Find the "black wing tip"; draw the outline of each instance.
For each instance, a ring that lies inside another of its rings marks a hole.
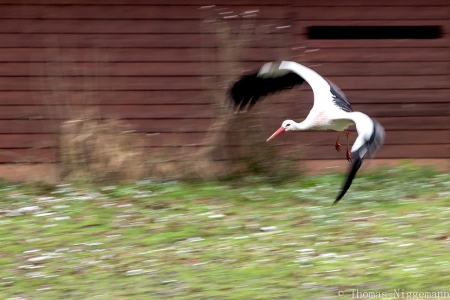
[[[228,95],[233,102],[235,106],[240,105],[244,102],[249,102],[253,94],[249,91],[249,87],[254,87],[256,79],[258,75],[258,71],[242,75],[239,79],[232,83],[231,87],[228,90]]]
[[[242,75],[239,79],[232,83],[231,87],[228,90],[228,95],[230,103],[229,106],[233,106],[238,112],[242,110],[246,107],[249,102],[255,98],[253,93],[254,89],[257,79],[258,71],[253,71],[246,74]]]
[[[230,102],[230,106],[234,106],[235,110],[239,112],[246,109],[248,110],[266,95],[288,88],[292,88],[296,85],[301,84],[305,81],[299,75],[291,71],[281,72],[267,72],[260,76],[260,69],[251,71],[243,75],[231,85],[228,91],[228,97]],[[272,68],[276,68],[280,65],[275,62]]]
[[[357,172],[360,168],[362,164],[362,158],[360,157],[358,152],[354,152],[352,156],[352,164],[346,180],[341,190],[341,191],[334,202],[333,202],[332,206],[336,205],[343,197],[346,193],[350,187],[355,177]]]

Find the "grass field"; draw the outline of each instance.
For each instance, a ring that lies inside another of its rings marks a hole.
[[[450,175],[436,173],[429,169],[408,166],[394,169],[380,169],[358,177],[348,193],[337,206],[330,207],[340,187],[344,175],[322,175],[306,177],[280,185],[272,186],[255,178],[248,178],[245,182],[189,183],[141,181],[129,185],[97,187],[62,185],[55,187],[5,183],[0,183],[0,299],[317,299],[422,299],[436,294],[434,298],[450,298]]]

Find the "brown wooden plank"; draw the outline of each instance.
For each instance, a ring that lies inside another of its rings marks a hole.
[[[344,90],[347,89],[423,89],[444,88],[448,87],[449,77],[444,75],[437,75],[433,76],[369,76],[365,77],[359,76],[334,77],[329,78]]]
[[[57,153],[56,149],[0,149],[0,163],[49,163],[57,161]]]
[[[8,62],[0,64],[0,76],[27,76],[31,74],[41,74],[47,71],[55,73],[62,70],[67,70],[67,75],[86,76],[185,76],[220,75],[229,74],[234,70],[228,70],[220,67],[219,63],[211,62],[167,62],[163,63],[155,62],[151,63],[141,62],[70,62],[63,62],[50,65],[44,62]],[[244,66],[254,66],[254,63],[245,63]],[[439,68],[443,64],[435,63],[435,67]]]
[[[450,66],[450,62],[423,62],[420,61],[416,62],[354,62],[311,64],[305,64],[305,66],[312,68],[320,74],[327,77],[332,76],[352,75],[369,76],[376,75],[374,76],[387,75],[445,75],[450,74],[449,70]]]
[[[389,131],[386,137],[385,145],[407,145],[448,144],[447,140],[441,138],[449,136],[450,130],[444,130],[428,131],[420,130],[418,131]],[[19,148],[55,148],[58,146],[59,134],[0,134],[0,148],[18,149]],[[153,135],[140,134],[140,136],[145,142],[145,147],[204,145],[211,145],[205,138],[206,134],[201,132],[195,133],[165,133]],[[304,144],[309,145],[334,147],[334,143],[336,138],[336,133],[332,131],[304,131],[304,132],[284,134],[271,142],[278,146],[291,145],[299,145]],[[230,145],[247,145],[253,141],[242,140],[237,141],[231,141]],[[353,143],[357,135],[353,129],[350,135],[350,145]],[[340,141],[345,146],[345,139],[342,133]],[[270,130],[265,130],[270,134]]]
[[[84,105],[88,104],[93,105],[148,104],[210,104],[211,100],[207,93],[203,91],[113,91],[104,91],[92,93],[88,95],[84,91],[76,92],[60,92],[55,95],[51,92],[27,91],[4,91],[0,93],[0,105],[66,105],[69,103],[73,105]]]
[[[182,118],[210,118],[214,116],[210,105],[190,105],[181,105],[177,106],[171,105],[105,105],[97,107],[98,114],[96,117],[101,118],[116,117],[130,119]],[[85,106],[63,105],[59,107],[57,106],[3,106],[0,110],[0,119],[21,119],[25,120],[34,119],[59,119],[78,118],[83,115],[92,110],[92,106]]]
[[[305,29],[310,26],[441,26],[441,33],[448,33],[449,29],[447,19],[443,18],[444,19],[440,19],[424,20],[422,19],[418,20],[392,19],[387,20],[379,19],[367,19],[351,20],[345,19],[341,20],[329,20],[325,19],[317,20],[297,20],[293,21],[293,28],[294,32],[299,33],[306,33]]]
[[[450,103],[409,103],[405,104],[356,104],[352,106],[355,111],[362,111],[374,117],[415,116],[446,116],[450,115]]]
[[[54,49],[48,48],[10,48],[0,48],[0,62],[46,62],[50,61],[89,62],[105,63],[112,62],[201,62],[212,62],[218,60],[213,49],[205,49],[201,51],[193,48],[181,49],[169,48],[165,49],[151,48],[96,49],[92,48],[85,49],[81,48]],[[315,48],[293,47],[291,59],[305,64],[348,62],[352,63],[359,62],[373,63],[378,62],[446,62],[450,61],[447,48],[378,48],[374,49],[358,48],[354,49],[332,48]],[[247,48],[239,51],[239,57],[242,61],[255,62],[255,67],[266,61],[279,60],[284,48]]]
[[[414,0],[410,1],[406,0],[396,0],[398,1],[382,0],[378,1],[375,3],[371,1],[347,0],[336,2],[332,0],[324,0],[315,2],[306,1],[294,2],[293,5],[295,7],[337,7],[341,6],[358,7],[360,6],[365,7],[371,7],[376,6],[380,7],[384,6],[391,7],[418,6],[423,7],[430,6],[448,6],[448,2],[444,0],[430,0],[432,1]]]
[[[26,133],[54,133],[59,132],[59,126],[61,123],[61,121],[55,120],[0,120],[0,133],[5,134],[10,134],[15,133],[19,134]]]
[[[356,103],[352,104],[353,110],[363,112],[375,118],[388,117],[423,117],[427,116],[431,117],[438,116],[450,116],[450,103],[441,103],[437,102],[438,103]],[[304,118],[309,112],[312,106],[312,103],[293,103],[285,102],[271,103],[267,102],[262,104],[259,106],[258,117],[261,116],[263,120],[271,118]],[[252,114],[247,117],[251,118]],[[174,109],[178,109],[175,106]]]
[[[166,120],[162,119],[150,120],[143,119],[145,120],[126,120],[126,122],[135,128],[140,132],[148,132],[152,133],[159,132],[183,132],[202,131],[209,126],[210,120],[206,119],[180,119]],[[0,120],[0,133],[5,134],[52,133],[58,133],[60,125],[62,124],[62,120]]]
[[[144,6],[153,5],[170,6],[174,5],[187,6],[193,6],[202,5],[211,6],[211,2],[208,0],[198,0],[186,2],[185,0],[171,0],[169,4],[166,0],[96,0],[95,5],[128,6]],[[93,5],[92,1],[86,0],[16,0],[18,1],[10,0],[1,0],[0,4],[17,4],[52,5]],[[275,4],[273,0],[248,0],[244,3],[240,0],[219,0],[215,1],[215,5],[237,5],[235,6],[244,5],[244,6],[251,5],[265,5],[269,6],[290,5],[292,0],[278,0]],[[439,0],[429,0],[433,3]]]
[[[145,147],[166,146],[191,145],[197,145],[200,143],[207,145],[205,138],[205,132],[200,132],[194,133],[165,133],[152,135],[148,135],[144,137],[145,143]]]
[[[200,77],[183,77],[178,77],[67,77],[62,79],[59,77],[42,78],[44,77],[0,77],[0,91],[51,90],[58,88],[64,90],[81,90],[85,91],[110,90],[201,90],[203,87]],[[356,90],[375,89],[387,90],[396,89],[444,89],[448,88],[448,76],[442,75],[434,75],[432,76],[335,76],[329,78],[343,90],[350,89]]]
[[[450,144],[440,144],[436,145],[432,144],[426,145],[384,145],[376,155],[376,159],[409,158],[450,158],[450,153],[449,149]],[[279,147],[280,154],[281,158],[287,154],[291,157],[295,152],[295,156],[304,160],[337,159],[346,160],[345,153],[338,152],[331,146],[314,146],[305,146],[302,150],[294,150],[292,146]],[[183,153],[188,153],[199,149],[202,147],[189,146],[169,147],[154,147],[149,150],[153,153],[172,153],[183,149]],[[237,147],[230,146],[229,149],[224,149],[224,151],[237,151]],[[223,156],[218,155],[216,159],[223,160]],[[371,162],[366,160],[366,164]]]
[[[12,33],[0,33],[0,47],[5,48],[43,48],[57,45],[62,48],[70,48],[72,47],[85,48],[91,47],[106,48],[207,48],[217,47],[218,42],[215,34],[187,33],[167,34],[143,33],[130,33],[126,34],[120,33],[71,33],[20,33],[14,32]],[[259,47],[270,47],[274,48],[279,47],[281,42],[286,43],[286,36],[282,34],[273,33],[275,34],[266,34],[254,44]],[[304,42],[306,36],[300,35],[295,35],[293,46],[298,48],[307,44],[318,44],[321,40],[313,42]],[[440,46],[445,47],[445,39],[429,42],[430,46]],[[415,44],[424,45],[424,42],[405,41],[404,45],[408,45]],[[360,47],[374,42],[368,40],[360,42]],[[298,28],[299,33],[304,31],[306,27]],[[399,44],[398,40],[390,45]],[[444,32],[448,32],[448,29],[443,28]],[[390,42],[384,41],[384,45]]]
[[[195,4],[189,6],[189,1],[184,5],[146,5],[145,7],[129,5],[96,5],[93,3],[89,5],[73,5],[69,6],[55,5],[0,5],[0,18],[35,19],[81,19],[85,20],[96,19],[107,19],[122,20],[127,19],[131,20],[135,19],[142,20],[160,19],[181,20],[201,20],[207,17],[218,14],[215,9],[220,8],[228,8],[239,15],[246,12],[257,11],[251,14],[256,14],[257,18],[283,18],[290,9],[285,6],[270,5],[268,8],[259,4],[251,6],[229,6],[229,4],[208,9],[200,9],[200,6]]]
[[[449,144],[441,144],[439,145],[384,145],[376,154],[376,159],[410,158],[450,158]],[[290,157],[294,156],[304,160],[329,159],[339,159],[346,162],[345,153],[336,151],[333,146],[320,146],[313,145],[304,147],[301,151],[295,149],[291,146],[280,147],[279,150],[280,151],[279,155],[282,157],[286,155]],[[370,159],[364,163],[366,164],[370,164]],[[232,152],[237,150],[228,150]]]
[[[449,102],[445,95],[449,93],[450,91],[445,89],[439,90],[428,89],[419,90],[421,89],[416,90],[412,93],[408,90],[348,90],[348,89],[344,91],[351,103],[398,103],[408,104],[409,103],[417,103],[438,102]]]
[[[57,141],[59,136],[56,134],[0,134],[0,149],[5,148],[54,148],[58,145]]]
[[[448,11],[440,6],[425,6],[421,7],[413,6],[391,7],[374,5],[370,7],[353,7],[350,9],[347,7],[334,7],[329,9],[325,9],[322,7],[299,7],[296,11],[296,19],[301,20],[443,20],[448,19]]]
[[[89,111],[96,110],[96,118],[106,118],[115,117],[127,119],[190,119],[195,118],[199,119],[212,118],[213,114],[212,109],[210,105],[191,105],[113,105],[91,106],[80,105],[32,106],[2,106],[0,113],[0,119],[7,120],[29,120],[62,119],[78,118],[84,115]],[[354,104],[352,108],[356,111],[361,111],[375,118],[392,117],[442,117],[450,115],[450,111],[448,103],[414,103],[402,104]],[[299,105],[292,106],[291,103],[272,103],[268,105],[263,104],[259,105],[260,112],[258,115],[262,122],[267,119],[274,118],[278,119],[287,118],[291,118],[298,119],[306,116],[311,108],[313,104]],[[254,118],[253,114],[248,114],[247,118]]]
[[[396,117],[388,116],[379,116],[372,114],[371,115],[370,110],[363,112],[377,120],[382,124],[386,131],[397,130],[442,130],[450,128],[449,122],[450,118],[447,116],[394,116]],[[275,116],[265,117],[260,117],[258,120],[260,126],[271,128],[268,133],[271,134],[280,126],[283,120],[288,119],[293,119],[299,122],[306,117],[306,114],[278,114]],[[269,115],[268,111],[265,115]]]
[[[90,5],[80,5],[62,6],[57,4],[53,5],[47,5],[39,3],[24,5],[2,4],[0,7],[0,18],[35,19],[124,19],[181,19],[179,18],[195,19],[199,19],[199,13],[193,13],[198,11],[198,7],[166,6],[147,6],[145,10],[140,6],[134,6]],[[183,11],[188,13],[184,16]]]
[[[332,0],[326,0],[318,2],[302,1],[293,2],[290,0],[284,0],[278,1],[274,4],[274,0],[248,0],[244,3],[240,0],[219,0],[214,2],[218,5],[272,5],[291,5],[300,7],[311,6],[319,6],[324,7],[329,6],[333,7],[338,6],[374,6],[374,3],[370,1],[350,0],[341,1],[338,3]],[[185,0],[171,0],[170,4],[164,0],[97,0],[95,4],[98,5],[144,5],[179,5],[183,6],[190,5],[211,5],[210,0],[191,0],[187,4]],[[92,1],[86,0],[1,0],[0,4],[31,4],[48,5],[52,4],[63,5],[92,5]],[[445,0],[431,0],[427,1],[419,0],[399,0],[397,1],[382,0],[377,1],[376,5],[381,6],[448,6],[448,2]]]
[[[76,92],[62,92],[54,95],[50,92],[34,91],[4,91],[0,93],[0,105],[67,105],[68,103],[74,105],[122,105],[163,104],[209,104],[213,102],[208,91],[105,91],[95,92],[88,95],[84,91]],[[403,104],[426,103],[431,102],[436,103],[449,102],[448,96],[450,92],[450,89],[432,89],[430,90],[422,89],[414,90],[414,94],[407,90],[347,90],[344,91],[352,105],[363,104],[365,103],[375,105],[384,103],[395,104]],[[289,103],[295,106],[305,106],[307,109],[313,102],[313,94],[309,87],[302,87],[301,90],[286,91],[287,97],[280,94],[268,97],[263,103]]]
[[[382,104],[395,104],[405,105],[419,103],[438,103],[442,102],[449,103],[448,94],[450,90],[444,89],[430,89],[414,90],[414,94],[409,90],[357,90],[345,89],[344,92],[352,105],[363,104],[377,105]],[[314,96],[312,90],[302,85],[301,90],[286,91],[285,94],[289,94],[288,97],[282,97],[283,94],[268,96],[266,103],[277,102],[285,103],[290,103],[293,105],[312,105]]]
[[[104,48],[100,49],[91,44],[88,48],[23,48],[0,48],[0,62],[28,62],[32,61],[39,62],[65,61],[74,62],[95,62],[99,63],[116,61],[114,62],[190,62],[213,61],[219,60],[215,49],[205,49],[201,50],[194,48],[132,48],[131,44],[124,48]],[[238,56],[237,60],[262,62],[276,60],[280,60],[280,54],[287,50],[284,48],[245,48],[238,52]],[[58,46],[53,43],[51,46]]]
[[[355,111],[361,111],[371,116],[375,117],[416,116],[450,116],[450,103],[423,103],[393,104],[389,104],[385,103],[383,104],[353,104],[352,106]]]
[[[116,117],[130,119],[143,119],[147,118],[152,119],[179,118],[213,118],[213,113],[211,105],[194,105],[104,105],[95,108],[98,113],[98,118]],[[26,120],[37,119],[60,119],[77,118],[86,114],[86,112],[92,110],[92,106],[61,105],[63,106],[3,106],[0,112],[0,119],[7,119],[11,120],[18,119]],[[373,117],[417,116],[450,116],[449,103],[444,103],[422,104],[418,104],[382,104],[378,105],[368,104],[363,104],[353,105],[354,111],[361,111]],[[288,104],[281,103],[281,104],[270,105],[263,116],[279,117],[280,118],[284,116],[293,118],[305,116],[309,113],[310,105],[305,105],[295,108]],[[279,113],[282,111],[287,111],[287,113]]]
[[[384,145],[377,154],[376,157],[381,159],[382,158],[450,158],[449,144],[444,144],[436,145],[428,144],[426,145]],[[326,146],[314,146],[306,148],[305,155],[309,159],[338,159],[340,158],[345,159],[344,154],[336,152],[332,147]]]
[[[450,129],[449,117],[408,117],[377,117],[376,119],[384,126],[386,130],[437,130]]]
[[[0,33],[33,34],[31,33],[43,34],[47,33],[54,34],[110,34],[128,33],[151,34],[156,34],[192,33],[197,34],[202,33],[201,26],[202,22],[198,20],[107,20],[60,20],[41,20],[43,19],[33,20],[0,19]]]
[[[0,112],[0,119],[21,119],[25,120],[34,119],[57,119],[78,118],[94,108],[98,113],[98,118],[116,117],[130,119],[193,118],[213,118],[212,106],[208,104],[202,105],[188,104],[190,105],[165,105],[153,104],[151,105],[110,105],[94,106],[78,105],[44,106],[2,106]],[[388,104],[384,104],[354,104],[352,108],[356,111],[361,111],[373,117],[418,116],[450,116],[450,107],[449,103],[428,103]],[[299,105],[288,103],[276,103],[262,104],[259,107],[263,109],[262,116],[266,118],[274,117],[286,115],[292,118],[306,116],[310,110],[313,104]]]
[[[157,119],[151,120],[147,119],[137,120],[130,119],[125,121],[135,126],[135,127],[138,132],[156,133],[171,132],[205,132],[209,127],[211,120],[207,119]],[[385,127],[386,131],[395,130],[445,130],[450,129],[449,116],[437,116],[433,117],[425,116],[420,116],[418,117],[377,117],[376,119]],[[276,123],[274,130],[277,129],[282,120]],[[14,122],[12,121],[1,121],[4,122]]]
[[[215,33],[218,28],[217,25],[222,21],[212,22],[208,22],[201,20],[148,20],[144,19],[140,20],[87,20],[83,19],[69,20],[60,19],[54,20],[48,20],[34,19],[30,20],[12,19],[0,19],[0,33],[6,34],[10,33],[21,34],[210,34]],[[281,31],[276,28],[288,23],[282,19],[244,20],[239,19],[229,21],[230,26],[238,28],[247,22],[255,23],[261,32],[274,34]],[[187,38],[198,38],[194,35]]]
[[[450,58],[448,54],[449,50],[446,48],[433,48],[429,49],[423,48],[372,48],[344,49],[340,48],[334,49],[308,48],[296,48],[292,56],[293,60],[305,63],[346,62],[415,62],[419,61],[426,62],[430,61],[441,62],[448,62]]]
[[[10,62],[0,64],[0,76],[25,76],[42,73],[46,70],[56,71],[67,70],[68,75],[99,76],[189,76],[238,75],[236,70],[221,68],[220,64],[212,62],[182,62],[178,63],[172,62],[161,63],[131,62],[107,62],[103,63],[85,62],[74,63],[70,62],[63,62],[49,67],[48,63],[38,62]],[[313,69],[323,76],[337,76],[358,75],[365,76],[374,75],[378,76],[383,75],[442,75],[449,74],[450,62],[346,62],[336,63],[328,62],[326,63],[305,63],[304,65]],[[241,64],[242,70],[257,69],[263,64],[251,62],[245,62]]]
[[[183,48],[212,48],[217,46],[216,34],[138,34],[134,33],[122,34],[118,33],[104,34],[95,33],[89,34],[56,34],[46,33],[42,34],[24,33],[19,34],[15,33],[0,33],[0,47],[9,48],[33,47],[38,48],[53,46],[54,43],[62,48],[69,48],[73,47],[84,48],[88,47],[101,48]],[[279,47],[280,40],[277,34],[264,35],[258,42],[258,47]]]
[[[135,120],[131,119],[125,121],[135,127],[137,132],[143,132],[151,134],[157,133],[170,132],[203,132],[207,130],[212,123],[210,119],[153,119],[155,120],[147,119]]]
[[[431,131],[421,130],[403,130],[397,131],[391,130],[386,132],[386,136],[385,145],[417,145],[440,144],[450,144],[448,139],[450,132],[449,130],[435,130]],[[295,138],[287,134],[283,136],[280,136],[280,141],[273,141],[278,145],[290,144],[294,145],[303,143],[311,145],[329,146],[334,147],[335,140],[337,135],[336,132],[330,131],[312,131],[305,132],[295,133]],[[349,140],[351,146],[357,137],[357,133],[353,128],[350,133]],[[340,136],[340,143],[345,146],[345,135],[341,133]]]
[[[166,132],[202,132],[208,129],[211,122],[211,119],[192,119],[184,118],[182,119],[135,119],[125,120],[125,122],[137,130],[137,132],[153,133]],[[18,134],[29,133],[55,133],[59,132],[59,127],[63,122],[60,120],[0,120],[0,134],[9,134],[14,133]]]
[[[293,48],[319,49],[328,48],[334,49],[339,48],[347,48],[345,49],[354,48],[429,48],[449,48],[449,41],[450,37],[446,35],[439,39],[434,39],[424,40],[420,39],[376,40],[312,40],[306,39],[306,37],[302,35],[295,35],[295,40]]]
[[[45,81],[43,77],[0,77],[0,91],[7,90],[11,91],[15,90],[19,91],[30,90],[54,90],[58,89],[65,90],[81,90],[86,91],[107,90],[199,90],[202,88],[201,79],[198,77],[89,77],[68,77],[64,78],[58,77],[45,77]]]
[[[423,130],[414,131],[404,130],[402,131],[389,131],[386,137],[385,144],[388,145],[445,144],[450,142],[446,139],[442,139],[450,135],[450,130],[423,131]],[[334,149],[334,144],[337,136],[336,132],[330,131],[306,131],[297,133],[289,133],[281,135],[272,141],[276,146],[289,145],[298,145],[305,144],[312,145],[329,146]],[[161,134],[148,136],[144,138],[146,147],[164,146],[199,145],[211,145],[205,137],[205,133],[163,133]],[[242,140],[237,141],[230,141],[229,145],[248,145],[255,141]],[[356,131],[352,130],[350,136],[350,145],[352,145],[357,135]],[[340,143],[345,146],[345,136],[340,133]],[[273,132],[265,129],[268,137]]]

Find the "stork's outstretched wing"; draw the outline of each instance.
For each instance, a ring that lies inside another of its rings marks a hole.
[[[289,61],[284,61],[280,62],[272,62],[264,64],[259,70],[243,76],[232,85],[229,91],[230,96],[238,110],[243,110],[248,107],[249,109],[259,100],[264,96],[285,89],[292,88],[297,85],[302,84],[305,80],[311,87],[314,94],[314,106],[325,107],[333,105],[344,111],[349,112],[353,111],[350,104],[342,91],[330,81],[326,79],[313,70],[295,62]]]

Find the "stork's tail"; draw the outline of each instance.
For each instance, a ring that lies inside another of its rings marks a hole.
[[[373,129],[372,133],[370,137],[363,146],[359,149],[359,154],[361,158],[365,157],[369,158],[373,158],[375,154],[378,150],[383,144],[385,139],[385,132],[383,126],[378,122],[372,119],[373,123]]]
[[[376,121],[372,119],[373,125],[372,133],[369,139],[365,141],[362,147],[352,153],[352,164],[348,173],[347,178],[341,190],[341,191],[332,205],[337,204],[340,200],[346,193],[350,187],[355,176],[357,172],[360,168],[364,159],[366,158],[373,158],[378,149],[383,145],[385,137],[385,133],[384,129],[382,125]]]

